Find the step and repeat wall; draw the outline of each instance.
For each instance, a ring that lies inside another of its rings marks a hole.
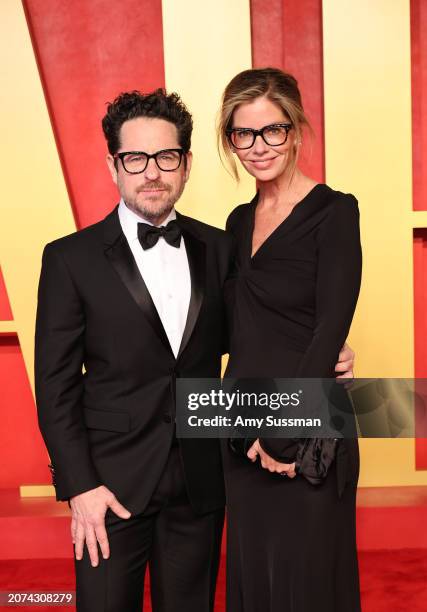
[[[316,136],[303,141],[302,167],[312,177],[342,191],[354,193],[359,200],[364,256],[363,286],[349,341],[357,353],[356,375],[363,377],[427,377],[427,105],[427,43],[421,32],[427,31],[427,4],[421,0],[213,0],[122,0],[119,4],[103,0],[2,0],[0,7],[0,35],[1,71],[0,111],[3,139],[0,155],[3,194],[0,205],[0,408],[2,460],[0,467],[0,488],[49,483],[48,460],[37,426],[33,390],[33,347],[37,284],[43,247],[48,242],[104,218],[118,200],[105,163],[106,148],[100,125],[108,101],[122,91],[137,89],[147,92],[161,86],[179,93],[194,115],[193,173],[178,207],[180,211],[222,228],[232,207],[251,198],[256,185],[245,175],[237,185],[220,163],[215,141],[215,121],[223,88],[234,74],[252,66],[276,66],[295,74]],[[382,440],[361,440],[362,461],[361,486],[376,486],[427,484],[427,445],[422,439]]]

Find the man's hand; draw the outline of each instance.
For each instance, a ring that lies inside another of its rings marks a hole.
[[[258,455],[259,455],[262,467],[269,470],[270,472],[274,472],[278,473],[282,475],[286,474],[288,477],[292,478],[296,476],[295,467],[295,463],[289,464],[281,463],[275,460],[264,451],[261,447],[258,438],[250,448],[247,453],[248,458],[253,462],[255,462]]]
[[[108,539],[105,527],[105,515],[109,507],[119,518],[128,519],[132,514],[123,506],[118,501],[112,492],[104,486],[100,486],[96,488],[75,496],[70,499],[70,504],[72,512],[71,529],[72,540],[75,547],[76,560],[81,560],[83,555],[83,549],[85,540],[93,567],[98,566],[98,548],[97,543],[99,543],[104,560],[108,558],[110,553]]]
[[[337,378],[354,378],[353,367],[354,369],[355,354],[349,345],[345,343],[339,354],[338,362],[335,367],[335,372],[342,372],[342,374],[337,376]]]

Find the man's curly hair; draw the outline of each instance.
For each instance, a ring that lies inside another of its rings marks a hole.
[[[138,91],[125,92],[120,94],[112,103],[108,103],[107,112],[102,121],[102,126],[110,154],[114,155],[120,149],[120,129],[125,121],[140,117],[158,118],[168,121],[176,126],[178,134],[178,143],[186,154],[191,148],[192,117],[188,110],[177,93],[167,94],[164,89],[159,88],[151,93],[145,94]]]

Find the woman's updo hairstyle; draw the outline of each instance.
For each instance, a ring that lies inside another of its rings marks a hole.
[[[228,165],[234,177],[238,182],[239,178],[237,167],[227,135],[227,130],[233,127],[233,114],[237,107],[243,103],[250,102],[260,97],[265,97],[279,106],[292,124],[296,143],[301,143],[303,128],[307,127],[312,134],[312,130],[303,108],[297,81],[292,75],[286,73],[279,69],[270,67],[245,70],[234,77],[226,87],[222,99],[217,130],[218,147],[220,156],[226,167]],[[291,153],[289,161],[291,175],[294,172],[298,158],[299,148],[296,144]]]

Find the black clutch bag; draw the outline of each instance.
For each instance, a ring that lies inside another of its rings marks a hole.
[[[339,443],[339,439],[333,438],[309,438],[307,439],[301,439],[295,460],[295,471],[305,477],[311,484],[316,485],[320,484],[326,477],[330,467],[336,457],[337,447]]]

